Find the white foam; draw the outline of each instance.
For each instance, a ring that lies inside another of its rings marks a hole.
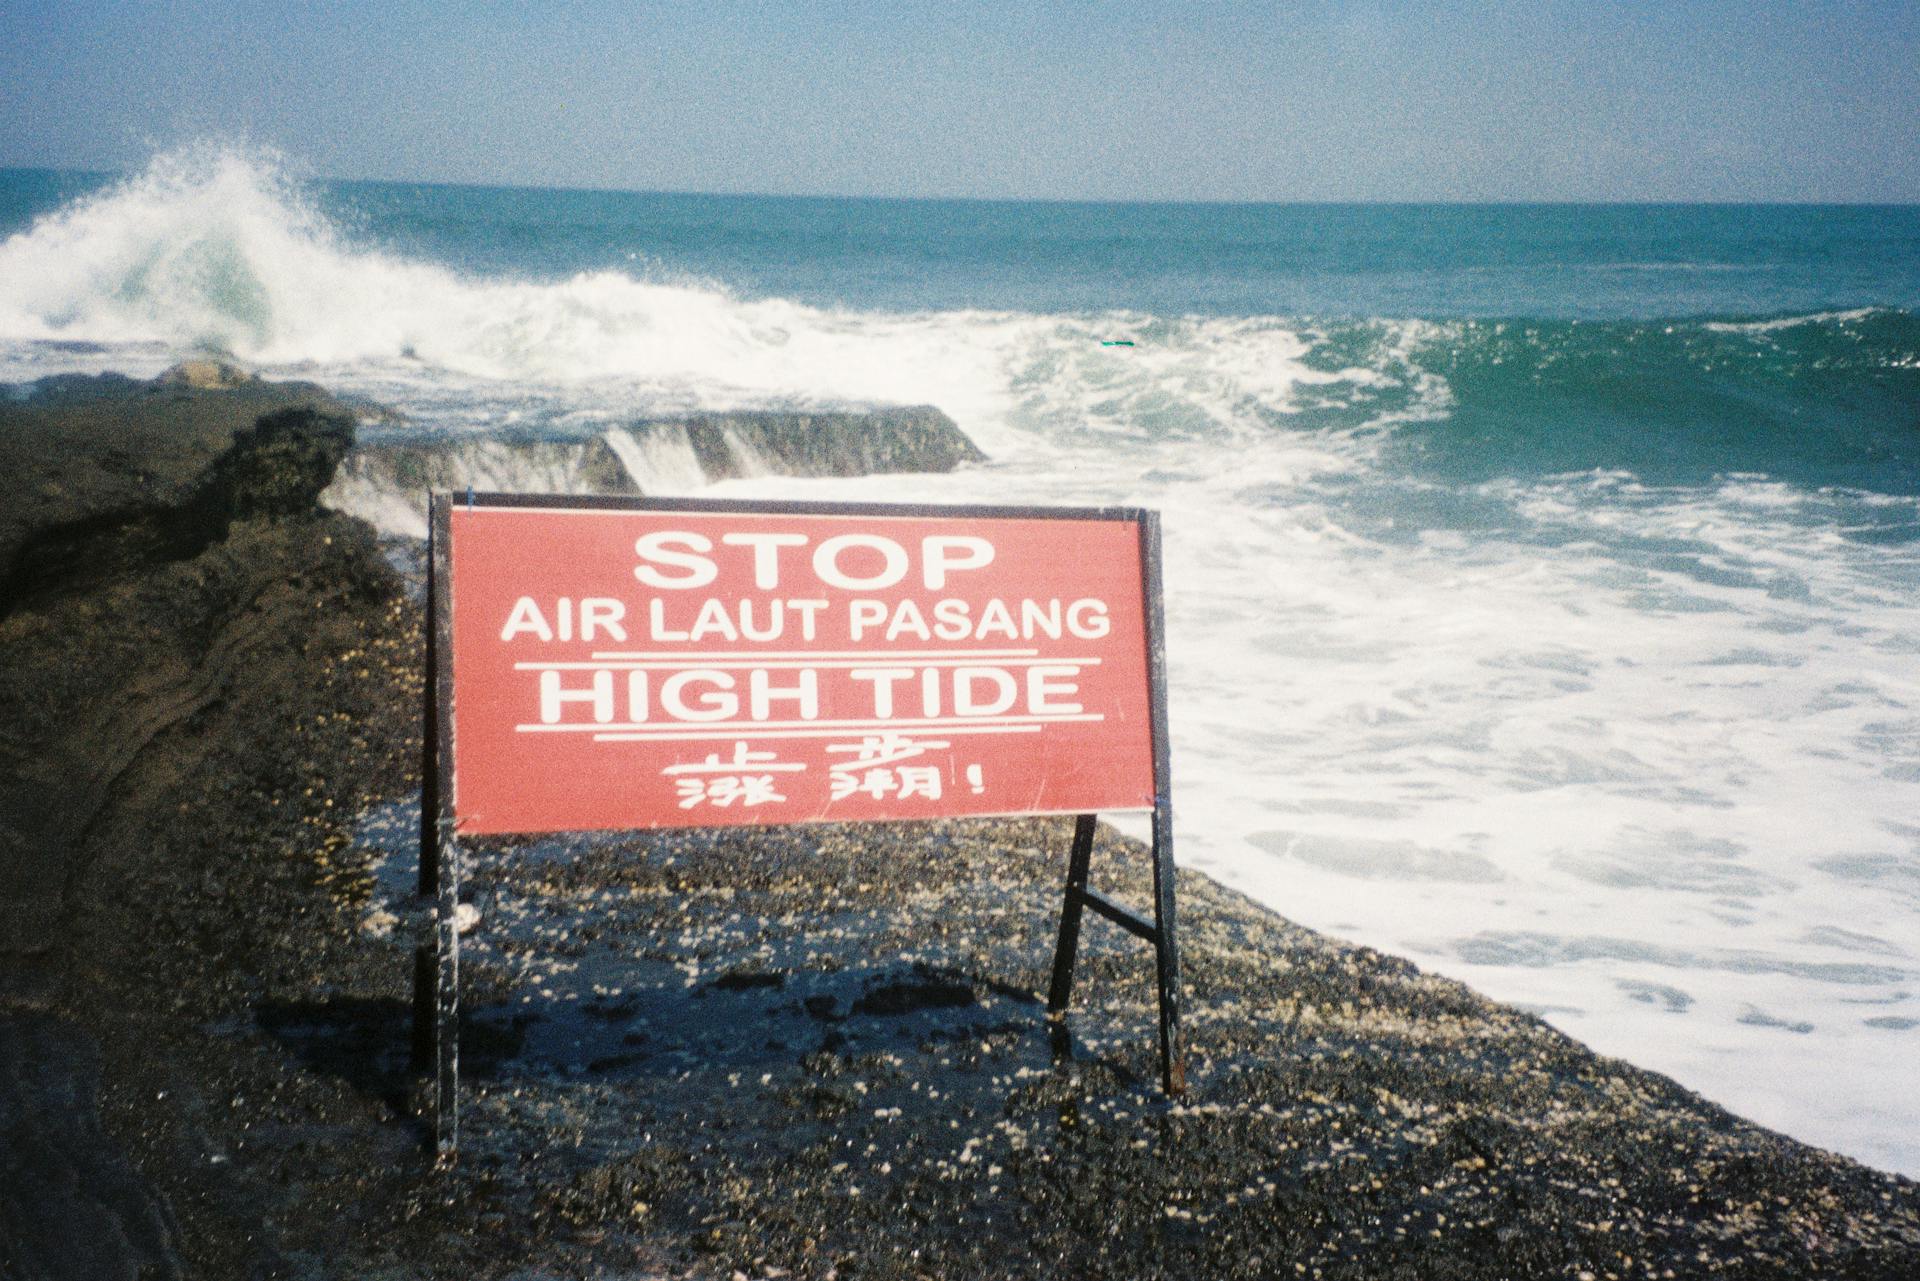
[[[1789,329],[1813,325],[1853,323],[1870,318],[1879,313],[1880,309],[1868,307],[1842,310],[1828,311],[1754,321],[1732,322],[1708,322],[1702,326],[1709,331],[1757,336],[1762,336]]]
[[[1180,857],[1306,924],[1388,950],[1534,1009],[1599,1049],[1662,1071],[1753,1119],[1888,1168],[1920,1173],[1920,1130],[1902,1116],[1920,999],[1920,908],[1920,596],[1914,559],[1838,537],[1846,495],[1791,495],[1747,478],[1697,490],[1653,490],[1607,474],[1483,486],[1485,528],[1416,538],[1388,523],[1369,529],[1344,509],[1346,486],[1288,466],[1284,452],[1189,443],[1071,461],[914,482],[915,499],[1144,503],[1164,510]],[[879,496],[866,482],[813,482],[841,496]],[[796,493],[789,483],[729,485],[730,494]]]
[[[1369,378],[1367,370],[1324,374],[1300,360],[1307,344],[1283,321],[1191,318],[1167,323],[1125,314],[1067,317],[988,312],[879,314],[811,307],[784,299],[742,299],[720,287],[598,270],[546,281],[475,277],[353,243],[263,158],[222,149],[193,149],[156,159],[144,173],[43,219],[0,245],[0,341],[14,347],[13,373],[31,375],[45,351],[20,357],[21,343],[94,343],[161,354],[216,347],[258,367],[338,383],[403,406],[419,421],[445,428],[497,427],[524,416],[593,410],[653,414],[700,409],[938,403],[990,453],[1017,445],[1024,429],[1189,435],[1237,431],[1261,412],[1288,413],[1297,387]],[[1152,343],[1129,349],[1100,347],[1100,338],[1155,325]]]
[[[637,434],[625,428],[613,428],[606,433],[607,440],[640,490],[648,495],[683,495],[704,487],[707,479],[693,448],[688,432],[682,424],[655,424]]]

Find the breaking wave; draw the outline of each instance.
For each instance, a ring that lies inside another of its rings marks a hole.
[[[1155,315],[1140,312],[866,311],[744,296],[723,285],[646,266],[547,275],[481,274],[388,248],[346,224],[270,156],[205,146],[158,157],[144,171],[48,213],[0,245],[0,342],[11,348],[142,348],[149,363],[212,349],[267,368],[305,371],[389,400],[428,420],[463,416],[471,426],[572,426],[595,433],[639,414],[734,408],[936,403],[991,452],[1036,438],[1288,440],[1303,473],[1345,470],[1372,456],[1392,434],[1405,464],[1455,480],[1619,469],[1655,483],[1697,483],[1731,471],[1898,494],[1920,493],[1920,317],[1902,309],[1859,309],[1794,316],[1602,321]],[[32,361],[14,358],[6,372],[32,376]]]

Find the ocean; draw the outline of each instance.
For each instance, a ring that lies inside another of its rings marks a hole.
[[[1920,1170],[1920,333],[1920,207],[1084,204],[712,196],[319,181],[267,156],[208,147],[166,154],[131,176],[0,170],[0,381],[109,370],[144,376],[202,350],[386,404],[406,415],[371,436],[582,437],[693,409],[936,404],[991,457],[951,475],[817,481],[764,475],[706,486],[696,470],[629,450],[625,462],[650,494],[1150,506],[1164,516],[1178,858],[1306,925],[1401,955],[1535,1013],[1598,1050],[1666,1074],[1745,1117],[1887,1169]],[[421,515],[396,494],[364,511],[395,536],[419,533]]]

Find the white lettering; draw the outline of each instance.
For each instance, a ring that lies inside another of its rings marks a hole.
[[[665,602],[657,597],[649,601],[650,629],[652,637],[657,641],[683,641],[691,639],[686,631],[669,628],[665,616]]]
[[[848,590],[878,590],[893,586],[904,578],[908,570],[909,559],[905,550],[896,541],[875,535],[853,533],[835,536],[821,543],[814,553],[813,566],[816,576],[827,585]],[[840,565],[841,552],[855,548],[865,548],[880,554],[884,566],[878,573],[862,577],[847,573]]]
[[[785,614],[783,602],[776,600],[767,602],[768,625],[764,628],[756,629],[753,622],[754,600],[744,598],[740,603],[740,629],[745,638],[752,641],[763,642],[778,639],[782,633]]]
[[[995,716],[1006,712],[1013,704],[1017,696],[1017,683],[1009,673],[999,668],[959,668],[954,670],[954,713],[960,716]],[[989,703],[978,701],[975,691],[976,681],[989,681],[996,687],[997,692]]]
[[[553,632],[533,598],[523,595],[516,602],[500,635],[501,642],[511,641],[522,631],[531,632],[543,641],[552,642]]]
[[[1080,714],[1084,709],[1079,702],[1051,702],[1052,697],[1068,698],[1078,693],[1077,683],[1055,678],[1077,677],[1081,669],[1078,665],[1037,665],[1027,669],[1027,711],[1032,714]]]
[[[971,628],[969,604],[962,600],[947,598],[936,602],[933,609],[936,620],[933,630],[938,638],[945,641],[955,641],[969,638]]]
[[[802,614],[802,638],[807,641],[815,640],[817,636],[817,617],[819,612],[827,608],[828,602],[821,599],[804,599],[787,601],[788,608]]]
[[[912,668],[856,668],[849,672],[850,678],[871,683],[873,714],[876,719],[890,719],[894,714],[893,686],[900,680],[911,678]]]
[[[712,559],[702,554],[712,551],[711,540],[697,533],[678,531],[657,531],[636,539],[635,552],[644,560],[682,569],[687,572],[676,576],[665,573],[650,564],[635,566],[634,575],[648,586],[664,589],[690,589],[710,584],[718,576],[718,569]],[[670,550],[675,546],[685,547],[686,551]]]
[[[1003,632],[1007,639],[1019,639],[1018,632],[1009,609],[1000,598],[992,598],[985,605],[974,633],[975,639],[984,639],[991,632]]]
[[[923,581],[928,590],[940,590],[944,588],[949,570],[977,569],[990,564],[995,554],[993,545],[984,538],[972,536],[930,536],[923,540]]]
[[[878,625],[885,620],[887,613],[886,605],[883,601],[868,599],[858,599],[849,603],[849,628],[852,640],[857,642],[862,640],[866,628]]]
[[[911,632],[923,641],[931,639],[931,634],[923,616],[912,600],[907,599],[900,602],[885,633],[885,639],[891,642],[904,632]]]
[[[775,699],[790,700],[798,704],[798,720],[816,720],[819,713],[818,672],[809,668],[796,672],[797,684],[781,689],[772,688],[770,673],[764,669],[753,669],[749,675],[749,697],[752,720],[771,720],[771,704]]]
[[[737,641],[740,637],[726,610],[724,602],[717,598],[710,598],[703,603],[690,632],[690,640],[699,641],[709,634],[716,634],[728,641]]]
[[[1043,631],[1049,639],[1059,640],[1062,634],[1061,605],[1059,598],[1051,598],[1043,609],[1039,602],[1029,599],[1021,601],[1021,626],[1024,639],[1033,639]]]
[[[605,723],[613,720],[614,704],[613,673],[607,669],[593,673],[591,690],[562,690],[561,685],[562,674],[555,670],[546,670],[540,676],[541,721],[547,724],[556,724],[561,720],[564,704],[576,702],[592,703],[594,721]]]
[[[730,533],[722,536],[721,543],[731,546],[747,546],[753,548],[755,583],[760,590],[771,590],[778,586],[778,548],[803,546],[809,541],[806,535],[791,533],[767,532],[763,533]]]
[[[1084,598],[1075,601],[1068,607],[1067,620],[1068,629],[1077,637],[1085,639],[1102,639],[1110,633],[1111,625],[1105,602],[1098,599]]]
[[[739,696],[729,692],[735,685],[734,678],[726,672],[707,668],[676,672],[662,683],[659,699],[664,710],[675,719],[694,721],[717,721],[731,719],[737,715],[739,708]],[[689,706],[685,697],[687,686],[697,682],[708,684],[716,688],[698,695],[698,706]]]
[[[627,634],[622,622],[625,614],[625,603],[613,598],[596,597],[581,599],[579,637],[584,643],[595,639],[596,631],[605,631],[613,641],[622,642],[627,641]]]

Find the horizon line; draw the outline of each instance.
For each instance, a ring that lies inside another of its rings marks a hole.
[[[1651,197],[1608,199],[1569,197],[1163,197],[958,195],[798,192],[629,187],[587,183],[544,184],[519,181],[484,182],[467,180],[324,175],[295,174],[296,181],[325,184],[685,198],[781,201],[863,201],[911,204],[1081,205],[1125,207],[1202,206],[1235,207],[1350,207],[1354,206],[1484,208],[1690,208],[1795,207],[1812,208],[1918,208],[1920,199],[1842,199],[1803,197]],[[146,166],[119,168],[68,167],[40,164],[0,163],[0,172],[32,172],[108,180],[137,176]]]

